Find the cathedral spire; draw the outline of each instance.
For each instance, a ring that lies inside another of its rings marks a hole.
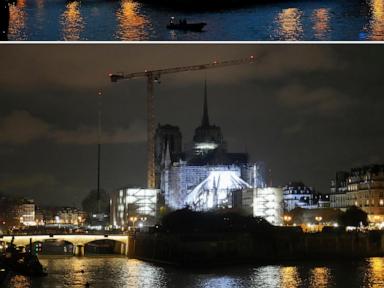
[[[170,144],[169,146],[167,142],[166,144],[165,150],[164,163],[165,167],[169,167],[171,163],[170,150]]]
[[[207,97],[207,82],[205,78],[204,93],[204,105],[203,109],[202,126],[205,127],[211,126],[209,124],[208,110]]]

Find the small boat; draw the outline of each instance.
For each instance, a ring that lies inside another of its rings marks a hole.
[[[167,27],[167,29],[176,30],[190,31],[201,32],[202,30],[206,25],[207,24],[203,22],[193,23],[188,23],[187,20],[180,20],[177,22],[174,21],[174,17],[171,17],[169,24],[165,27]]]
[[[6,252],[0,255],[0,267],[2,267],[3,272],[9,271],[18,274],[34,277],[40,277],[47,276],[47,273],[41,264],[37,256],[33,254],[31,248],[29,252],[22,252],[18,251],[13,243],[14,239],[13,237],[10,245],[6,248]],[[32,247],[31,238],[29,247]]]

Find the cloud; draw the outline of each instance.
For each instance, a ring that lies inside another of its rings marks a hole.
[[[304,124],[302,123],[297,123],[292,125],[291,125],[283,129],[283,133],[286,135],[290,135],[300,133],[302,130],[303,132]]]
[[[289,73],[298,72],[305,72],[305,73],[326,71],[343,69],[346,64],[339,59],[332,48],[324,47],[325,46],[319,47],[313,46],[309,47],[305,45],[297,46],[294,45],[285,49],[281,49],[281,47],[277,47],[273,49],[267,46],[265,53],[261,53],[261,59],[256,63],[259,77],[263,78],[286,77]]]
[[[0,143],[19,144],[25,144],[41,138],[46,136],[50,129],[50,125],[36,117],[32,116],[29,112],[25,111],[14,111],[7,116],[0,120]]]
[[[14,111],[0,120],[0,143],[11,144],[26,144],[40,140],[46,140],[61,144],[67,144],[88,145],[98,143],[98,136],[97,127],[82,126],[75,129],[63,129],[57,128],[43,120],[30,114],[28,111]],[[146,131],[144,123],[140,121],[135,121],[127,128],[118,127],[114,129],[103,129],[101,137],[101,142],[110,144],[115,143],[136,143],[146,141]]]
[[[290,109],[293,109],[300,113],[307,114],[315,112],[324,116],[335,115],[350,104],[350,101],[346,95],[332,88],[327,87],[311,89],[297,84],[293,84],[280,89],[277,93],[277,102]]]
[[[54,176],[48,174],[44,174],[39,173],[35,174],[22,176],[14,176],[8,177],[5,179],[1,179],[0,182],[0,189],[5,190],[23,189],[27,189],[33,187],[47,186],[51,187],[56,186],[57,182]]]
[[[146,131],[145,127],[142,122],[137,121],[130,125],[128,129],[118,128],[112,131],[103,131],[101,135],[101,142],[110,144],[115,143],[137,143],[146,141]],[[53,131],[50,135],[51,139],[58,143],[65,144],[76,144],[83,145],[94,144],[98,142],[98,132],[96,127],[87,127],[83,126],[75,130],[59,130]]]

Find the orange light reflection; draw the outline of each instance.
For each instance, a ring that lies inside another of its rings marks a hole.
[[[10,5],[9,10],[10,17],[9,20],[9,26],[8,35],[9,39],[16,40],[27,40],[27,37],[25,31],[25,26],[27,15],[24,9],[26,5],[26,0],[19,0],[16,5]]]
[[[299,286],[301,281],[296,267],[284,267],[280,269],[281,277],[281,287],[292,288],[300,287]]]
[[[63,27],[63,39],[67,41],[75,41],[80,40],[80,34],[84,28],[84,22],[80,12],[80,3],[76,1],[72,2],[71,2],[66,5],[66,9],[62,15],[61,23]]]
[[[324,267],[317,267],[311,270],[311,272],[310,287],[317,288],[327,288],[330,280],[330,272],[328,268]]]
[[[120,9],[117,10],[116,15],[118,22],[118,26],[117,37],[121,40],[141,40],[146,38],[147,34],[144,28],[149,23],[147,19],[138,13],[139,4],[130,0],[122,0]]]
[[[302,13],[299,9],[295,8],[287,8],[289,9],[284,9],[279,13],[277,17],[277,21],[279,25],[279,29],[278,32],[280,40],[298,40],[302,37],[303,29],[301,21]]]
[[[326,34],[329,30],[329,9],[323,8],[318,8],[320,9],[315,9],[312,16],[314,23],[314,24],[313,28],[315,33],[315,37],[322,40],[325,38]]]
[[[380,41],[384,41],[384,0],[371,0],[370,2],[370,6],[371,18],[369,24],[371,32],[370,33],[370,37],[369,35],[370,40]]]

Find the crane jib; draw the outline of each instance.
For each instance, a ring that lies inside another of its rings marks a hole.
[[[168,74],[189,71],[195,71],[208,69],[225,67],[243,64],[252,64],[256,60],[254,56],[249,56],[251,57],[234,60],[224,61],[215,61],[211,63],[197,65],[178,67],[155,70],[146,70],[142,72],[138,72],[125,74],[123,73],[109,74],[111,82],[117,82],[120,80],[125,80],[137,78],[147,78],[147,161],[148,159],[147,168],[147,182],[148,188],[156,188],[155,177],[155,159],[154,155],[155,151],[154,134],[156,118],[155,120],[154,93],[154,82],[159,82],[159,79],[162,74]]]

